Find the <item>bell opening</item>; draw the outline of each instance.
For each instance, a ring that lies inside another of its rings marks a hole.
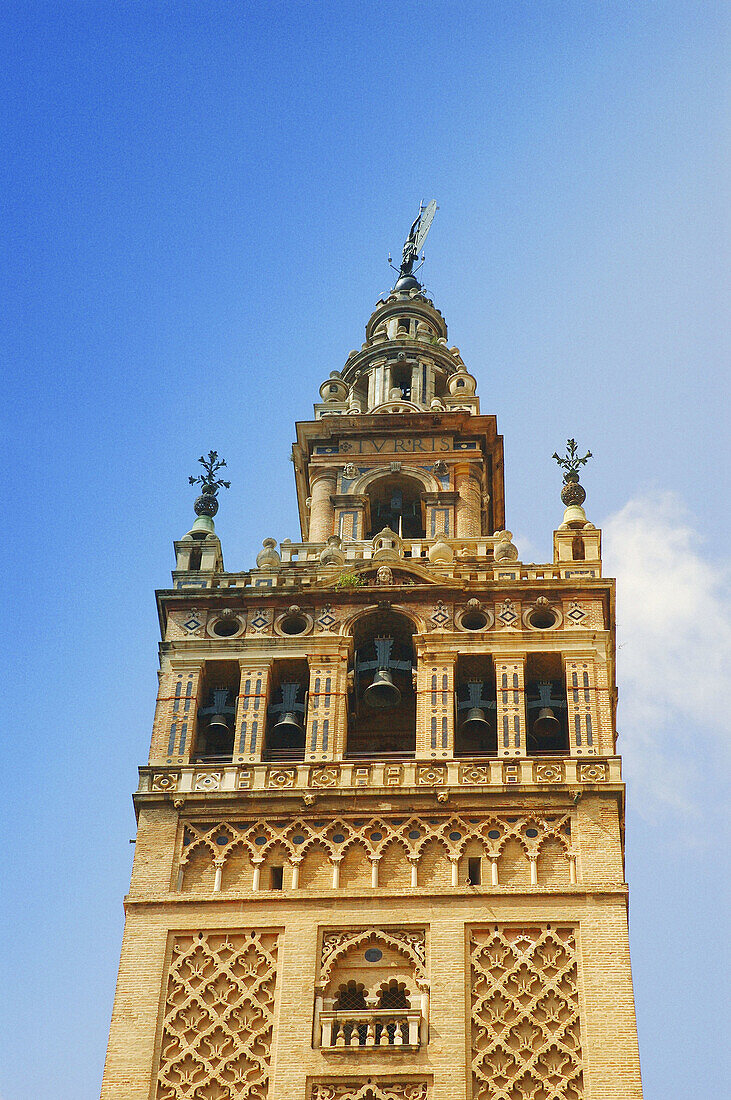
[[[472,655],[458,657],[456,669],[456,688],[455,755],[474,756],[496,755],[497,751],[495,674],[492,659],[486,655]]]
[[[273,662],[270,678],[264,760],[303,760],[305,751],[306,712],[309,686],[309,669],[306,659],[286,659]]]
[[[238,661],[206,661],[203,668],[195,731],[193,760],[200,762],[210,761],[214,762],[229,761],[233,758],[236,703],[239,694],[240,672]],[[186,698],[186,688],[181,680],[180,698]]]
[[[565,681],[559,654],[536,654],[529,657],[526,670],[526,706],[528,722],[527,749],[529,755],[560,754],[569,752],[568,716]]]
[[[348,702],[349,715],[346,755],[357,757],[409,756],[414,754],[416,743],[416,696],[413,683],[415,665],[413,643],[414,624],[405,616],[385,609],[367,614],[354,623],[354,658],[352,684]]]

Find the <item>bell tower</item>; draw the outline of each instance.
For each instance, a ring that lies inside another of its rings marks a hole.
[[[312,420],[297,423],[293,455],[302,540],[266,538],[254,568],[226,572],[214,523],[224,463],[214,451],[202,460],[194,526],[176,545],[172,587],[157,593],[161,630],[159,690],[150,751],[135,797],[138,832],[101,1100],[641,1100],[641,1089],[628,944],[623,852],[624,790],[616,744],[614,581],[602,577],[600,532],[585,517],[579,448],[571,439],[562,458],[564,513],[550,563],[525,564],[506,527],[502,443],[495,416],[481,414],[475,379],[448,340],[445,321],[416,278],[415,265],[435,208],[431,203],[410,228],[396,287],[373,309],[362,346],[323,382]]]

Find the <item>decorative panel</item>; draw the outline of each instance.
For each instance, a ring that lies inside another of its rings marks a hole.
[[[174,937],[165,999],[156,1100],[256,1100],[269,1099],[270,1064],[275,994],[278,932],[197,932]]]
[[[489,929],[473,929],[470,934],[472,1085],[472,1100],[580,1100],[584,1097],[575,935],[573,927],[530,926],[526,927],[495,926]]]

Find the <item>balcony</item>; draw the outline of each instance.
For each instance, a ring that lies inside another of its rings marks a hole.
[[[402,1010],[321,1012],[319,1017],[321,1034],[320,1045],[323,1050],[334,1051],[363,1051],[373,1048],[412,1052],[418,1050],[420,1043],[421,1012],[403,1008]]]

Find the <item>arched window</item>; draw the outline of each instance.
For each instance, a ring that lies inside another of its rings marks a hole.
[[[410,1005],[408,996],[404,984],[392,980],[387,986],[380,991],[379,998],[379,1009],[386,1010],[409,1009]]]
[[[354,981],[350,981],[339,989],[335,1007],[340,1011],[362,1011],[366,1009],[366,1005],[364,989],[363,985]]]
[[[393,474],[378,479],[369,486],[366,491],[370,507],[370,526],[365,538],[371,538],[386,527],[406,538],[425,538],[424,512],[422,502],[423,485],[416,480],[400,474]]]

